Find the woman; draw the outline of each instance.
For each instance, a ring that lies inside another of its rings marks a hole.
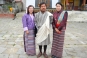
[[[31,5],[29,5],[27,9],[27,13],[23,16],[22,20],[24,31],[24,46],[26,54],[31,55],[32,56],[36,54],[35,47],[35,37],[34,33],[35,35],[34,31],[35,27],[34,18],[34,7]]]
[[[63,49],[64,39],[65,32],[67,19],[68,13],[67,12],[62,10],[62,5],[59,1],[57,4],[56,2],[56,12],[53,13],[53,39],[52,48],[51,52],[52,58],[62,58]]]

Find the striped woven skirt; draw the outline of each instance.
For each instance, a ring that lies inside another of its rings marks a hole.
[[[51,53],[52,56],[56,56],[53,58],[57,57],[55,58],[62,58],[63,49],[64,39],[65,32],[65,28],[64,27],[61,31],[61,33],[59,35],[54,29],[53,32],[53,40]]]
[[[35,41],[34,30],[29,30],[29,35],[27,35],[24,31],[24,47],[26,54],[31,55],[31,56],[36,55],[35,45]]]

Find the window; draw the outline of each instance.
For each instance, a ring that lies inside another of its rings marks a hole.
[[[52,8],[52,1],[50,0],[35,0],[35,7],[38,8],[40,3],[43,2],[45,2],[47,4],[47,8]]]

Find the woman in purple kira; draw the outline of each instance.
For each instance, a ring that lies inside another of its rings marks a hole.
[[[27,13],[25,14],[24,15],[22,18],[23,27],[24,31],[24,46],[26,54],[33,56],[36,55],[35,44],[35,37],[34,33],[35,35],[34,30],[35,26],[34,19],[34,7],[31,5],[29,5],[27,9]]]

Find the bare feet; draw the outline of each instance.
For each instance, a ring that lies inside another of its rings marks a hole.
[[[44,58],[48,58],[48,55],[45,53],[43,53]]]
[[[41,51],[37,56],[37,58],[41,57],[42,55]]]

